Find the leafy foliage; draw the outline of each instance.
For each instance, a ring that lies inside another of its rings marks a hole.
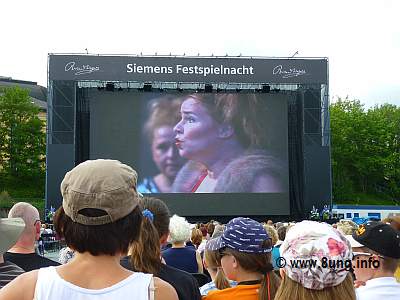
[[[43,121],[38,118],[39,108],[32,103],[29,95],[29,91],[18,87],[4,88],[0,93],[0,175],[3,183],[4,178],[11,178],[18,181],[29,179],[41,180],[44,176],[45,166],[45,158],[46,138]]]
[[[330,106],[331,134],[333,185],[333,192],[335,201],[344,200],[357,193],[381,194],[389,197],[396,201],[400,201],[400,109],[394,105],[386,104],[366,110],[358,100],[339,99]]]

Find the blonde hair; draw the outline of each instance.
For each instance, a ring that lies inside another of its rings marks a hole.
[[[219,262],[220,260],[219,251],[205,250],[204,253],[204,260],[208,269],[210,269],[216,272],[216,276],[214,280],[215,285],[217,289],[222,290],[220,289],[225,289],[231,287],[229,282]]]
[[[336,286],[330,287],[325,288],[321,290],[316,290],[308,289],[304,287],[299,283],[291,279],[285,274],[278,289],[276,293],[275,300],[285,300],[289,299],[306,300],[335,300],[339,299],[344,300],[355,300],[356,298],[355,292],[353,284],[353,280],[349,272],[344,281]]]
[[[190,225],[186,220],[184,217],[181,217],[175,214],[171,217],[169,226],[170,234],[170,240],[172,243],[185,242],[189,240],[191,234]]]
[[[273,226],[266,224],[263,225],[264,228],[267,232],[272,241],[272,245],[275,245],[279,239],[277,231]]]
[[[182,99],[177,97],[173,95],[169,95],[160,98],[154,99],[150,102],[150,109],[149,116],[144,126],[144,133],[150,143],[152,142],[154,133],[156,129],[164,126],[173,127],[178,123],[181,118],[180,110]]]
[[[337,229],[345,235],[350,235],[355,231],[358,229],[358,225],[354,222],[350,220],[341,220],[335,225],[337,225]]]

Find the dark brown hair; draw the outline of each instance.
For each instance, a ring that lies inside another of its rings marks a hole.
[[[128,215],[112,223],[101,225],[85,225],[74,222],[70,217],[65,214],[63,207],[59,207],[54,217],[54,223],[56,232],[65,239],[67,246],[81,253],[88,252],[92,255],[115,255],[119,253],[123,254],[127,252],[129,245],[134,241],[138,239],[141,228],[142,220],[142,215],[138,206]],[[87,208],[80,211],[81,214],[88,216],[98,216],[105,215],[104,211],[97,209],[91,209]]]
[[[143,197],[140,204],[142,210],[148,209],[153,215],[153,221],[146,217],[144,218],[141,232],[138,240],[131,244],[130,250],[131,254],[131,260],[130,262],[134,270],[151,274],[158,275],[161,269],[162,264],[161,261],[161,252],[160,238],[169,232],[169,227],[170,213],[166,204],[159,199],[150,197]]]
[[[215,222],[211,221],[207,224],[207,231],[209,236],[211,237],[213,234],[215,227],[214,223]]]
[[[287,228],[287,226],[282,226],[278,228],[277,231],[279,239],[279,240],[284,241],[286,236]]]
[[[232,125],[238,140],[245,148],[253,146],[263,146],[265,143],[265,119],[266,101],[261,101],[254,95],[248,94],[244,95],[238,94],[193,94],[190,97],[204,104],[212,117],[219,123],[227,123]]]
[[[247,253],[241,252],[227,248],[222,251],[227,254],[235,257],[239,264],[244,270],[252,272],[256,272],[263,275],[258,300],[270,299],[274,299],[275,295],[280,283],[280,279],[273,271],[273,267],[271,261],[271,252],[261,254],[255,253]],[[272,243],[270,239],[263,241],[263,248],[272,248]]]

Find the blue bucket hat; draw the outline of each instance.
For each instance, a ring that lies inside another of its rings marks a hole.
[[[270,239],[270,238],[266,231],[260,223],[252,219],[248,218],[239,217],[231,220],[226,226],[222,236],[208,241],[206,245],[206,250],[215,251],[226,247],[240,252],[253,253],[266,253],[271,252],[272,248],[264,248],[262,245],[264,241]]]

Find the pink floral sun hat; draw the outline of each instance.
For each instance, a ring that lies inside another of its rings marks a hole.
[[[284,267],[286,273],[289,278],[299,283],[306,288],[316,290],[320,290],[340,284],[346,277],[351,267],[352,252],[350,244],[343,234],[328,224],[311,221],[303,221],[290,228],[283,243],[280,248],[281,257],[278,266]]]

